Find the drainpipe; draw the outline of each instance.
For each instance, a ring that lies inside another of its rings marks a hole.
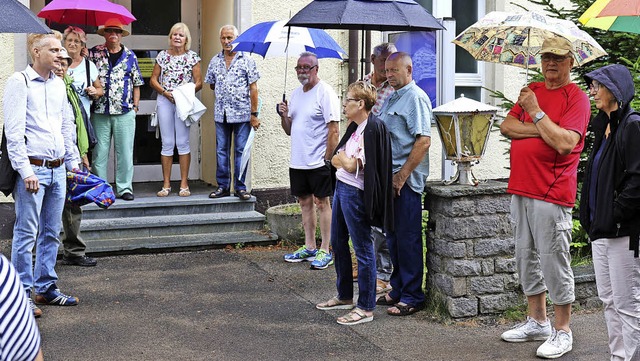
[[[359,46],[358,41],[358,30],[349,30],[349,39],[348,64],[349,62],[348,71],[348,83],[350,84],[358,80],[359,74],[358,62],[359,58],[358,53]]]
[[[371,70],[371,60],[370,56],[372,47],[371,46],[371,32],[369,29],[367,32],[366,30],[365,43],[365,50],[363,56],[362,54],[365,64],[365,71],[362,75],[363,78],[365,74],[369,74]]]

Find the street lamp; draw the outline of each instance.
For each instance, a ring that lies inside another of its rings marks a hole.
[[[462,96],[450,102],[433,109],[446,158],[457,164],[457,173],[448,181],[443,182],[448,185],[455,183],[466,185],[477,185],[479,181],[475,177],[470,168],[479,162],[485,151],[489,136],[498,108]]]

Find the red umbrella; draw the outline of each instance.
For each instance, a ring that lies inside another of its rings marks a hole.
[[[37,15],[40,17],[56,23],[93,26],[97,26],[104,25],[107,20],[114,18],[118,19],[123,25],[127,25],[136,19],[124,6],[112,3],[106,0],[54,0],[44,7]]]

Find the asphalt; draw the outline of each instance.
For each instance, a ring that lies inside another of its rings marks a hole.
[[[226,249],[188,252],[100,257],[95,268],[83,268],[58,264],[59,286],[63,292],[79,297],[80,305],[71,307],[42,306],[43,316],[38,320],[46,360],[387,360],[536,360],[535,352],[540,342],[513,344],[500,341],[500,333],[514,324],[497,320],[468,320],[464,322],[442,322],[431,313],[425,311],[406,317],[388,317],[383,306],[376,308],[373,322],[352,326],[341,326],[334,321],[346,311],[319,311],[313,306],[335,295],[335,272],[333,266],[323,271],[310,270],[308,263],[289,264],[282,261],[283,250],[275,246],[247,249]],[[606,328],[601,310],[583,311],[573,316],[574,349],[561,360],[608,360]]]

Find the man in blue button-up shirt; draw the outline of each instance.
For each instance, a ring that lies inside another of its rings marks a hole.
[[[64,60],[60,52],[62,48],[61,41],[51,34],[31,34],[28,39],[28,46],[33,64],[21,72],[14,73],[7,82],[3,101],[8,155],[13,167],[19,174],[14,190],[16,220],[14,224],[11,260],[17,270],[35,316],[39,317],[42,311],[31,302],[31,288],[35,288],[36,302],[66,306],[78,304],[77,298],[64,295],[58,290],[56,283],[58,278],[54,268],[57,256],[62,215],[66,192],[66,169],[79,168],[80,159],[75,142],[76,129],[73,113],[67,100],[64,82],[52,73]],[[35,269],[32,252],[35,244],[36,248]]]
[[[246,188],[245,174],[238,174],[243,151],[252,128],[258,129],[260,122],[257,116],[258,98],[257,82],[259,75],[255,62],[247,53],[232,51],[232,42],[238,37],[238,30],[233,25],[225,25],[220,30],[220,40],[223,50],[211,59],[205,78],[205,83],[209,84],[215,95],[215,102],[214,115],[216,127],[217,161],[216,179],[218,184],[217,190],[211,193],[209,197],[218,198],[230,195],[231,178],[230,159],[231,135],[235,136],[234,174],[234,183],[235,195],[243,200],[247,200],[251,197]]]
[[[388,57],[385,66],[387,81],[396,91],[386,99],[379,115],[391,135],[392,144],[393,187],[395,192],[394,205],[395,231],[386,233],[392,261],[394,267],[390,280],[392,291],[378,299],[378,305],[396,305],[388,309],[388,314],[395,316],[405,316],[416,312],[424,308],[425,295],[422,291],[423,265],[422,232],[422,206],[421,197],[429,170],[428,150],[431,143],[430,137],[431,131],[430,125],[432,117],[431,102],[426,93],[416,85],[412,78],[412,61],[409,55],[403,52],[395,52]]]

